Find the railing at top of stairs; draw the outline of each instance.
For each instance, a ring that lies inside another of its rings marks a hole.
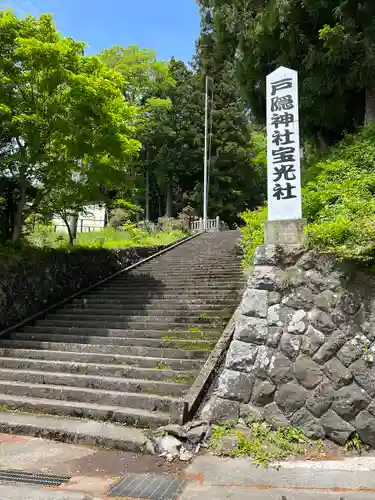
[[[209,231],[207,232],[222,231],[227,230],[228,228],[227,224],[220,220],[219,216],[214,219],[207,219],[206,222],[206,228],[204,228],[204,222],[202,217],[198,220],[191,222],[190,228],[192,232],[196,232]]]

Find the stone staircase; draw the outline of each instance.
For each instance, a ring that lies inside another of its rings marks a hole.
[[[108,281],[33,324],[0,339],[0,430],[8,430],[12,422],[12,410],[23,414],[27,425],[27,416],[34,417],[31,413],[75,417],[152,428],[165,424],[178,417],[181,410],[181,400],[187,392],[210,354],[239,301],[239,292],[243,285],[241,262],[236,246],[239,235],[236,231],[202,234],[133,269]],[[38,435],[38,423],[33,423],[33,431],[24,431]]]

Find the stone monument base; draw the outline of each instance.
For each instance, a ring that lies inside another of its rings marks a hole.
[[[266,221],[264,224],[264,241],[265,245],[274,245],[283,247],[292,250],[301,248],[307,241],[307,235],[305,232],[305,228],[307,223],[307,219],[299,219],[295,220],[284,220]]]

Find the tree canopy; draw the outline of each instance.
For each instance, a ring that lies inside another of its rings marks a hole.
[[[249,106],[254,120],[264,124],[265,116],[265,76],[281,65],[293,68],[300,73],[300,86],[301,124],[304,137],[312,138],[324,147],[338,140],[344,132],[353,130],[365,120],[369,122],[375,119],[374,73],[375,69],[375,3],[371,0],[297,0],[258,0],[234,0],[230,2],[223,0],[201,0],[212,19],[213,33],[221,52],[229,51],[235,54],[238,82]]]
[[[134,136],[133,120],[137,109],[124,99],[120,89],[123,83],[121,77],[94,57],[85,57],[83,43],[64,38],[57,32],[50,15],[41,15],[38,20],[29,15],[19,20],[12,11],[1,11],[0,17],[0,123],[2,140],[0,154],[0,174],[4,177],[13,179],[17,186],[17,208],[14,216],[12,238],[14,242],[19,240],[23,223],[29,212],[37,209],[45,198],[78,176],[83,186],[91,186],[91,192],[101,183],[110,182],[120,173],[124,175],[129,158],[137,154],[140,144]],[[26,194],[28,184],[37,188],[32,204],[27,203]]]

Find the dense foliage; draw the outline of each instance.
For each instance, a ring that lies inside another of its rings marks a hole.
[[[349,135],[331,149],[325,160],[317,163],[307,171],[303,193],[303,214],[308,220],[309,245],[327,252],[334,252],[338,257],[363,262],[374,262],[375,256],[375,125],[367,126],[357,134]],[[241,215],[246,225],[242,228],[243,238],[242,242],[245,252],[245,266],[251,265],[253,254],[256,247],[263,242],[263,223],[267,215],[266,207],[253,211],[248,210]]]
[[[265,121],[265,76],[281,65],[297,70],[300,76],[301,122],[304,138],[312,138],[322,147],[326,147],[342,137],[343,131],[351,131],[366,118],[367,123],[375,120],[375,2],[371,0],[257,0],[199,0],[210,12],[214,29],[213,34],[222,53],[235,51],[238,82],[256,120],[261,122]]]
[[[154,51],[132,45],[128,47],[114,46],[93,58],[84,54],[85,44],[63,36],[56,30],[51,15],[43,14],[38,19],[28,15],[21,19],[9,10],[0,10],[0,243],[21,243],[27,231],[27,220],[57,214],[65,221],[72,244],[75,234],[74,221],[86,205],[105,204],[114,226],[135,222],[119,204],[121,200],[139,208],[135,219],[156,220],[161,217],[175,217],[184,206],[191,203],[202,216],[203,192],[204,110],[204,82],[206,75],[210,75],[210,179],[209,216],[219,216],[230,224],[239,220],[238,213],[263,201],[265,194],[265,162],[258,148],[263,135],[251,128],[247,108],[239,95],[234,76],[233,52],[221,55],[216,40],[211,36],[212,26],[206,11],[202,8],[202,32],[197,44],[197,53],[191,66],[173,58],[168,62],[158,60]]]

